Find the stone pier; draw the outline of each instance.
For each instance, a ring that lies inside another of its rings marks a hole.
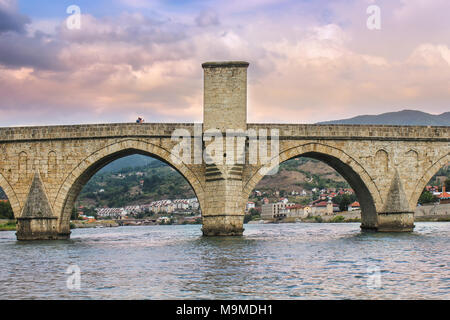
[[[235,150],[235,146],[228,143],[224,137],[223,152],[219,154],[210,155],[214,162],[205,165],[205,202],[203,210],[203,226],[202,231],[205,236],[229,236],[242,235],[244,230],[243,224],[246,199],[242,198],[242,182],[243,164],[236,163],[227,165],[227,157],[233,156],[236,160],[236,151],[234,155],[229,154],[229,150]],[[230,62],[211,62],[203,64],[204,74],[204,113],[203,134],[207,135],[209,130],[218,130],[222,136],[226,137],[226,131],[230,130],[246,132],[247,128],[247,69],[250,63],[237,61]],[[212,141],[207,141],[204,148],[207,148]]]

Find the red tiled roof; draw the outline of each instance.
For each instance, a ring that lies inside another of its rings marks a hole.
[[[445,187],[443,187],[442,189],[442,193],[439,196],[440,199],[450,199],[450,194],[446,192]]]
[[[325,201],[320,201],[322,202],[315,203],[314,206],[321,207],[325,207],[327,206],[327,202]]]
[[[356,201],[349,206],[353,207],[360,207],[360,203]]]

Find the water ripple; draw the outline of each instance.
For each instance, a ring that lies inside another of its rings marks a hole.
[[[202,238],[200,226],[167,226],[125,227],[106,229],[75,229],[71,240],[44,242],[16,242],[14,232],[0,232],[0,290],[2,299],[450,299],[450,223],[416,223],[415,232],[402,234],[390,233],[369,233],[361,232],[358,224],[293,224],[247,225],[244,237]],[[67,267],[75,264],[81,269],[81,290],[71,290],[67,288]]]

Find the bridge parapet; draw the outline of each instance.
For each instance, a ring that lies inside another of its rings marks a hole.
[[[440,126],[400,126],[378,125],[327,125],[305,124],[271,124],[249,123],[246,129],[279,129],[281,139],[307,139],[316,138],[325,139],[329,138],[336,139],[350,139],[359,140],[363,139],[374,140],[417,140],[450,141],[450,127]],[[128,123],[117,123],[115,124],[93,124],[53,126],[7,127],[0,128],[0,142],[19,141],[77,139],[83,139],[133,137],[159,137],[170,138],[175,129],[184,129],[194,133],[194,123],[146,123],[142,124]]]
[[[440,126],[405,126],[383,125],[341,125],[311,124],[271,124],[249,123],[246,128],[255,130],[264,129],[278,129],[280,134],[280,139],[288,139],[293,140],[298,139],[329,138],[333,139],[374,140],[421,140],[450,141],[450,127]]]
[[[75,125],[51,126],[20,127],[4,128],[0,128],[0,143],[9,141],[16,142],[23,141],[46,140],[83,139],[108,138],[135,137],[157,137],[170,138],[174,130],[179,129],[185,129],[193,133],[194,127],[194,123],[146,123],[142,124],[132,123],[119,123],[115,124],[97,124]]]

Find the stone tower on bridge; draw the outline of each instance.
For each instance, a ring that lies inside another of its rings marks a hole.
[[[414,212],[420,195],[426,184],[437,171],[450,161],[450,127],[363,125],[252,124],[247,122],[247,69],[249,64],[245,62],[204,62],[204,122],[200,130],[196,124],[183,123],[107,124],[0,128],[0,186],[8,197],[18,222],[17,235],[18,240],[55,239],[67,239],[70,235],[69,221],[74,204],[82,188],[96,172],[109,163],[119,158],[133,154],[143,154],[162,160],[178,171],[190,184],[200,202],[203,221],[203,234],[207,236],[242,235],[245,205],[250,194],[265,174],[282,162],[298,156],[305,156],[323,161],[339,172],[355,191],[362,209],[362,228],[380,231],[411,231],[414,227]],[[269,139],[266,144],[271,147],[267,157],[257,157],[255,162],[250,151],[254,141],[249,132],[278,131],[277,140]],[[177,128],[187,132],[192,149],[199,148],[202,155],[200,163],[195,159],[195,152],[187,158],[174,155],[172,151],[179,143],[172,135]],[[234,140],[223,139],[223,152],[207,153],[217,137],[228,131],[241,132],[245,143],[242,153]]]
[[[211,62],[202,64],[204,71],[204,114],[203,133],[217,129],[224,137],[227,130],[247,130],[247,69],[250,63],[244,62]],[[243,164],[235,163],[226,165],[227,150],[234,149],[234,145],[230,147],[224,142],[224,154],[216,155],[215,164],[205,164],[205,178],[206,196],[204,208],[202,213],[203,219],[203,231],[205,235],[241,235],[243,231],[243,213],[242,206],[245,201],[242,197],[242,182]]]

